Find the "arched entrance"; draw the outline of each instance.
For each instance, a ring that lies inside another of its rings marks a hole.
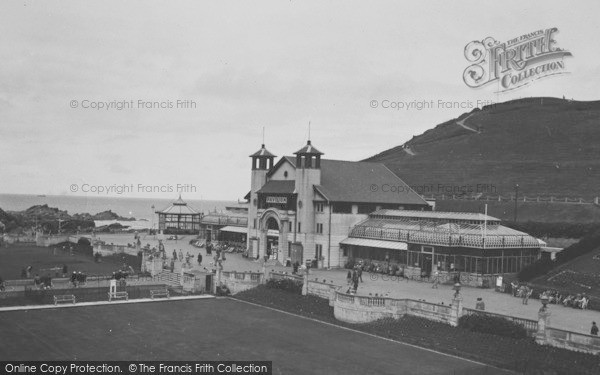
[[[278,221],[273,217],[268,217],[266,222],[267,234],[267,240],[266,255],[269,259],[273,259],[277,260],[279,257],[279,232],[280,230]]]
[[[259,221],[260,231],[258,244],[259,252],[258,258],[262,259],[273,260],[276,262],[285,263],[286,259],[290,255],[287,253],[288,243],[288,228],[289,226],[287,217],[281,214],[275,209],[270,208],[266,210],[261,216]]]

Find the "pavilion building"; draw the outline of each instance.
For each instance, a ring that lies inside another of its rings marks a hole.
[[[546,244],[524,233],[502,226],[497,218],[475,213],[438,212],[397,175],[381,163],[321,159],[323,154],[309,142],[293,156],[284,156],[275,163],[275,156],[262,145],[261,149],[252,155],[251,190],[246,196],[248,203],[247,228],[236,227],[235,231],[247,234],[247,252],[249,257],[266,258],[285,264],[310,262],[313,267],[343,267],[350,262],[386,262],[386,267],[394,263],[410,274],[429,275],[435,271],[445,275],[460,272],[470,275],[491,275],[515,273],[540,257],[540,248]]]
[[[158,228],[161,233],[168,234],[198,234],[200,230],[200,225],[201,213],[197,211],[182,200],[181,196],[168,207],[162,210],[156,212],[158,215]]]

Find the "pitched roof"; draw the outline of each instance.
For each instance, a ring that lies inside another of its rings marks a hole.
[[[275,157],[275,155],[270,152],[266,149],[264,144],[262,144],[262,147],[256,152],[249,156],[252,157]]]
[[[324,159],[321,162],[321,184],[314,188],[330,201],[359,203],[404,204],[428,205],[426,201],[395,174],[382,163],[344,161]],[[271,171],[271,175],[283,162],[288,162],[296,168],[295,158],[291,156],[283,156]]]
[[[313,146],[312,145],[310,140],[308,140],[306,145],[302,148],[293,154],[299,155],[298,154],[313,154],[323,155],[323,153],[318,150]]]
[[[295,189],[295,180],[271,180],[266,183],[257,193],[280,194],[290,194],[294,193]]]
[[[191,207],[187,205],[187,203],[183,201],[180,194],[178,199],[172,203],[172,205],[160,211],[156,211],[156,213],[169,214],[193,215],[197,215],[201,214]]]

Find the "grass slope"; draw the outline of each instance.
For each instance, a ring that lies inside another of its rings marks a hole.
[[[416,156],[409,155],[398,146],[371,157],[367,161],[383,162],[411,186],[424,186],[442,184],[453,186],[491,184],[495,186],[498,193],[506,196],[513,193],[515,183],[520,185],[519,193],[529,196],[548,196],[593,198],[600,195],[600,157],[600,102],[574,102],[553,98],[534,98],[521,101],[512,101],[474,110],[464,124],[475,129],[481,129],[481,133],[475,133],[457,125],[456,121],[466,118],[467,114],[439,125],[412,139],[407,143]]]
[[[161,361],[168,360],[273,361],[273,374],[501,374],[501,371],[463,360],[387,341],[275,311],[229,299],[175,301],[135,304],[8,312],[0,312],[0,330],[3,338],[0,342],[0,361],[43,360],[124,360],[128,361],[149,360]]]

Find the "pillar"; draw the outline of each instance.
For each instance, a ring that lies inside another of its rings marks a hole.
[[[449,324],[455,327],[459,325],[458,324],[459,319],[462,315],[463,305],[463,301],[462,297],[459,295],[454,297],[453,296],[452,303],[451,318]]]
[[[302,295],[304,296],[308,295],[308,268],[307,271],[304,275],[303,278],[303,282]]]
[[[535,339],[536,343],[541,344],[546,344],[547,342],[546,328],[550,322],[550,318],[551,312],[545,307],[541,307],[538,313],[538,327],[537,331],[535,335]]]

